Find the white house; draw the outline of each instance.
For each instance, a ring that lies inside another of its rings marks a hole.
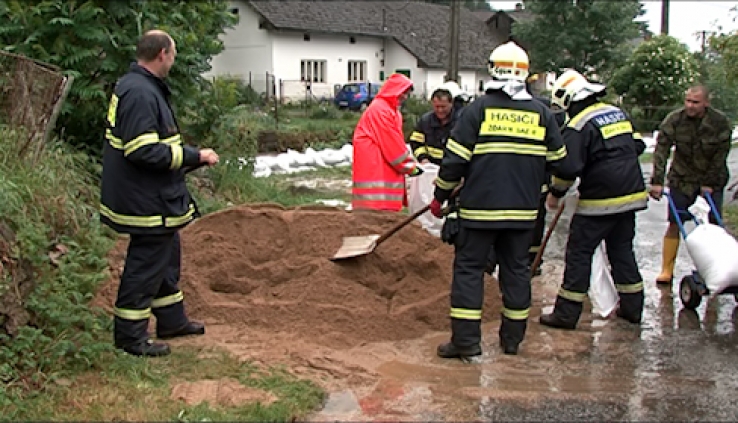
[[[429,96],[432,91],[444,82],[448,46],[446,41],[450,19],[450,7],[418,1],[328,1],[232,0],[229,9],[240,18],[238,24],[224,36],[225,51],[212,59],[212,71],[205,76],[234,75],[249,81],[258,92],[267,92],[284,100],[332,97],[336,89],[345,83],[357,81],[381,82],[393,72],[404,73],[413,80],[416,95]],[[478,93],[481,81],[488,80],[487,61],[491,50],[509,39],[509,27],[499,31],[490,24],[493,13],[462,10],[459,64],[459,85],[470,94]]]

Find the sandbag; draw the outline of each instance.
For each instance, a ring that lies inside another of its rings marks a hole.
[[[589,297],[592,304],[592,312],[599,315],[604,318],[610,315],[615,309],[619,300],[619,296],[612,277],[609,267],[609,262],[607,258],[604,241],[596,249],[592,259],[592,267],[590,279]]]
[[[439,166],[430,163],[420,165],[424,172],[421,175],[407,178],[408,202],[408,207],[410,214],[421,209],[432,201],[435,188],[434,182],[438,174]],[[428,211],[417,218],[416,220],[421,223],[422,227],[433,236],[440,237],[444,219],[439,219],[434,216]]]
[[[738,285],[738,242],[722,227],[709,223],[702,223],[689,233],[686,238],[687,249],[700,276],[705,283],[712,297],[728,287]]]

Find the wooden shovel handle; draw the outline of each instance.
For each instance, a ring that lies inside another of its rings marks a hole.
[[[390,229],[381,235],[376,241],[375,247],[379,245],[396,232],[411,222],[424,213],[430,210],[430,203],[410,215],[402,221],[398,223]]]
[[[553,219],[541,244],[533,262],[531,266],[531,275],[534,275],[540,264],[544,251],[551,236],[553,231],[565,208],[565,203],[566,202],[562,201]]]

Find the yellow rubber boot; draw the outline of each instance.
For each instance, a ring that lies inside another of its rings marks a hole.
[[[672,283],[674,268],[680,242],[680,237],[665,237],[663,238],[662,261],[662,270],[660,274],[656,279],[656,284],[670,284]]]

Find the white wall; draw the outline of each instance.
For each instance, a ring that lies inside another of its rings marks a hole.
[[[413,95],[418,96],[426,96],[427,89],[426,70],[417,67],[417,58],[394,40],[388,39],[385,43],[385,76],[387,77],[399,70],[409,70],[414,86],[414,90]]]
[[[273,73],[272,38],[267,30],[259,29],[259,15],[243,1],[230,1],[229,8],[237,8],[239,21],[234,28],[227,31],[222,37],[225,49],[211,60],[212,70],[203,76],[209,77],[227,74],[240,77],[246,81],[250,80],[253,88],[260,93],[266,91],[267,85],[267,72]]]
[[[281,80],[281,87],[284,98],[298,100],[306,98],[306,86],[301,80],[301,60],[326,60],[325,83],[313,83],[311,87],[313,96],[332,98],[334,94],[334,84],[342,85],[348,81],[348,61],[367,61],[366,75],[369,82],[379,82],[380,62],[382,42],[379,38],[355,36],[355,44],[350,44],[350,35],[334,35],[310,34],[310,40],[305,42],[303,33],[293,32],[273,32],[273,57],[274,71],[277,81]]]

